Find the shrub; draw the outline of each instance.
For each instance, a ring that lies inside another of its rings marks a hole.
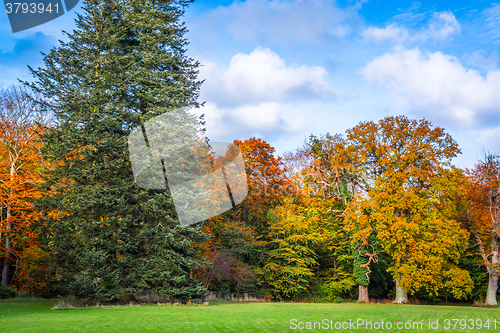
[[[16,290],[10,287],[3,284],[0,284],[0,299],[6,299],[15,297],[17,294]]]
[[[356,286],[353,276],[348,276],[344,278],[339,280],[320,280],[312,287],[317,294],[330,299],[331,300],[337,300],[348,297],[349,292],[352,288]]]

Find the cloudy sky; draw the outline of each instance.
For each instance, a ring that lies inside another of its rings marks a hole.
[[[500,45],[500,5],[486,1],[423,1],[417,2],[394,0],[278,0],[216,1],[198,0],[189,7],[184,18],[188,29],[188,55],[201,62],[200,79],[206,79],[201,91],[200,101],[205,101],[205,107],[200,112],[206,115],[208,136],[214,141],[229,141],[257,136],[265,139],[281,153],[299,147],[310,134],[341,133],[365,120],[376,121],[390,115],[405,115],[411,118],[426,118],[436,126],[444,127],[458,142],[464,153],[453,161],[459,167],[472,167],[484,150],[500,155],[500,70],[498,66],[498,49]],[[31,80],[27,65],[34,67],[43,66],[41,51],[46,53],[64,38],[60,30],[73,30],[75,13],[81,12],[80,4],[69,13],[41,26],[12,34],[5,11],[0,10],[0,86],[6,87],[17,82],[17,78]]]

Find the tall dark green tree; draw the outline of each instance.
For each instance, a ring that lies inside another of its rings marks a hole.
[[[173,299],[183,299],[202,296],[206,291],[200,283],[191,278],[191,272],[201,264],[191,245],[202,240],[201,225],[180,226],[169,190],[140,189],[134,182],[127,142],[130,132],[154,117],[184,106],[198,106],[197,99],[201,82],[197,78],[199,64],[185,55],[187,43],[185,25],[180,20],[190,0],[85,0],[82,15],[77,15],[76,30],[66,34],[70,40],[44,54],[44,68],[30,69],[35,78],[34,83],[24,83],[45,97],[42,107],[53,112],[58,126],[46,130],[44,154],[53,167],[45,173],[44,198],[36,203],[46,214],[45,243],[52,256],[53,274],[62,292],[73,292],[77,297],[109,300],[146,291],[153,291]]]

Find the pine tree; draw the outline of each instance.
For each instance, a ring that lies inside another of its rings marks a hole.
[[[185,55],[187,40],[183,37],[187,30],[180,20],[190,0],[144,0],[85,0],[83,8],[84,14],[76,18],[77,29],[67,35],[70,39],[44,55],[45,68],[30,69],[36,79],[34,83],[25,83],[45,97],[45,102],[40,101],[43,108],[54,113],[57,123],[56,127],[47,129],[44,135],[44,155],[55,167],[45,173],[45,198],[37,202],[38,208],[46,212],[47,231],[45,241],[53,259],[52,268],[62,292],[73,292],[77,297],[110,300],[143,292],[153,291],[172,299],[183,299],[202,296],[206,290],[189,275],[200,263],[190,244],[203,240],[201,225],[180,226],[169,191],[141,189],[134,182],[126,138],[132,131],[154,117],[184,106],[198,106],[197,99],[201,82],[196,80],[199,64]]]

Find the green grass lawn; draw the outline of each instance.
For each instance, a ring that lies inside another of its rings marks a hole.
[[[208,306],[126,306],[111,308],[100,307],[65,310],[51,310],[55,301],[22,302],[2,301],[0,305],[0,333],[21,332],[198,332],[375,332],[500,332],[500,308],[490,308],[455,306],[440,306],[344,303],[338,304],[315,303],[215,303]],[[383,319],[385,328],[390,322],[392,329],[376,329],[376,322],[380,324]],[[413,322],[422,322],[422,328],[411,328],[405,329],[404,325],[413,325]],[[307,322],[312,326],[316,322],[322,324],[324,328],[307,329]],[[480,322],[484,323],[489,320],[490,328],[476,329]],[[440,325],[438,329],[429,329],[429,321],[436,322]],[[461,324],[472,325],[470,319],[474,319],[474,328],[461,329]],[[372,322],[372,328],[363,324],[355,326],[361,320]],[[344,329],[335,329],[335,322],[344,323]],[[453,319],[464,320],[453,329]],[[445,329],[447,322],[452,327]],[[403,327],[397,328],[399,322]]]

